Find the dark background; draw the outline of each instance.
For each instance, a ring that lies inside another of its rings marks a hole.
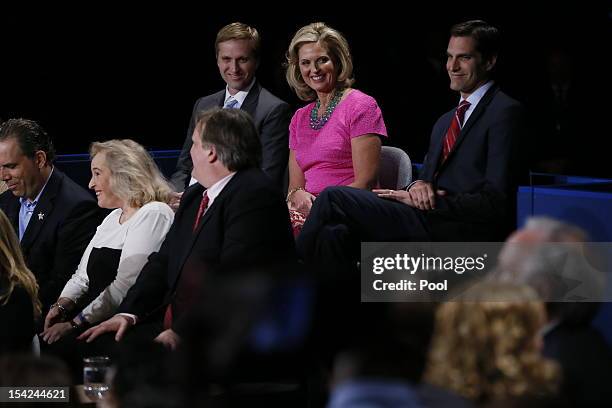
[[[252,7],[228,2],[225,8],[205,6],[152,6],[148,4],[133,6],[103,4],[43,9],[26,4],[18,10],[3,10],[0,26],[1,66],[0,118],[27,117],[39,121],[55,139],[59,153],[84,153],[91,141],[113,138],[133,138],[151,149],[178,149],[182,145],[194,100],[223,88],[214,58],[214,37],[219,28],[232,21],[242,21],[258,28],[263,40],[263,58],[257,75],[262,84],[297,108],[301,104],[286,85],[282,64],[289,41],[298,28],[313,21],[323,21],[345,33],[351,45],[355,64],[356,87],[377,98],[389,130],[389,144],[404,147],[415,162],[423,159],[431,128],[437,117],[457,103],[459,97],[448,90],[448,80],[444,67],[449,26],[466,19],[481,18],[499,27],[503,34],[503,50],[498,63],[497,79],[507,93],[524,103],[528,110],[532,132],[527,136],[533,169],[597,176],[612,176],[606,150],[611,133],[607,124],[612,117],[610,85],[612,42],[612,6],[607,2],[578,2],[535,6],[519,2],[480,5],[472,2],[461,8],[444,2],[406,3],[400,12],[392,2],[376,1],[338,4],[315,2],[263,3]],[[553,97],[553,78],[567,79],[569,91],[561,103]]]

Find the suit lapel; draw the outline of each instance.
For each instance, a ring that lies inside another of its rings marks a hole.
[[[198,189],[199,193],[194,198],[194,204],[191,204],[197,209],[186,212],[186,219],[183,224],[183,228],[189,229],[183,233],[185,234],[189,233],[189,238],[186,245],[183,248],[178,265],[176,277],[173,284],[176,285],[180,272],[192,251],[195,244],[201,234],[205,234],[207,232],[203,232],[204,226],[219,212],[225,198],[230,195],[236,182],[240,175],[239,171],[229,182],[215,199],[212,205],[207,210],[200,220],[198,227],[194,233],[191,230],[194,223],[197,211],[204,188],[203,187]]]
[[[257,107],[259,96],[261,89],[261,85],[256,81],[253,85],[247,96],[244,101],[240,107],[240,109],[245,111],[249,113],[253,118]],[[224,108],[226,91],[224,90],[218,94],[218,98],[216,102],[218,107]]]
[[[493,97],[499,88],[496,86],[492,86],[485,94],[480,101],[477,106],[474,112],[470,116],[467,121],[464,125],[456,142],[456,144],[460,144],[465,137],[465,136],[479,119],[483,114],[486,110]]]
[[[255,82],[253,86],[249,92],[246,98],[241,106],[241,110],[248,112],[254,119],[255,116],[255,110],[256,110],[260,92],[261,91],[261,87],[258,82]]]
[[[60,189],[62,177],[60,172],[55,168],[37,204],[22,238],[21,244],[24,249],[29,248],[35,240],[47,220],[51,217],[54,206],[55,199]]]
[[[431,178],[433,178],[433,173],[438,169],[441,158],[442,150],[442,145],[447,131],[449,127],[454,114],[454,110],[447,114],[448,116],[448,120],[446,126],[443,126],[440,130],[435,136],[435,144],[433,147],[433,152],[429,153],[427,159],[430,166],[427,167],[431,169]]]
[[[475,124],[485,112],[492,99],[499,89],[498,87],[494,85],[488,90],[479,102],[475,109],[464,124],[458,137],[452,149],[447,158],[440,167],[440,170],[451,160],[455,153],[459,148],[466,136]],[[440,142],[439,150],[437,148],[438,156],[441,154],[442,147]],[[449,125],[450,127],[450,120]]]
[[[223,108],[225,100],[225,88],[224,90],[220,92],[217,94],[216,105],[218,107]]]
[[[182,267],[187,257],[190,253],[194,243],[193,224],[197,213],[204,189],[201,185],[197,184],[197,186],[194,186],[195,191],[191,198],[192,202],[183,211],[178,237],[183,244],[179,246],[176,269],[174,272],[174,284],[176,283]],[[187,200],[185,196],[182,199]],[[175,215],[175,221],[178,219]]]

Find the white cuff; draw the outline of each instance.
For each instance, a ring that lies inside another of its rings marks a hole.
[[[118,313],[118,315],[124,316],[130,318],[132,322],[132,325],[136,325],[137,321],[137,316],[132,314],[126,313]]]

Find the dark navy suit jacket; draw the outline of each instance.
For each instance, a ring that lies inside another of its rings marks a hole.
[[[442,145],[445,135],[455,111],[454,109],[441,116],[433,127],[429,150],[419,178],[433,184],[435,189],[445,190],[448,195],[436,197],[436,209],[425,213],[433,240],[502,240],[509,231],[515,227],[515,216],[514,212],[517,183],[527,173],[522,163],[519,150],[525,135],[525,126],[523,109],[520,103],[503,93],[495,84],[487,91],[465,123],[453,148],[446,160],[441,163]]]

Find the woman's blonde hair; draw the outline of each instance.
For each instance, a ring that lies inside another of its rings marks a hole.
[[[34,318],[38,318],[41,313],[41,304],[38,298],[38,294],[39,286],[33,274],[27,267],[23,257],[18,239],[10,222],[2,210],[0,210],[0,305],[6,305],[10,298],[15,286],[20,286],[27,291],[31,299],[34,312]],[[5,328],[7,331],[11,328]]]
[[[557,389],[560,376],[558,365],[542,357],[536,341],[538,332],[545,322],[545,307],[531,287],[505,284],[487,283],[454,300],[441,305],[436,314],[436,326],[425,376],[427,382],[449,389],[473,401],[484,402],[515,397],[553,394]]]
[[[90,156],[92,160],[98,153],[104,153],[106,165],[110,171],[110,188],[117,197],[127,202],[129,206],[139,208],[152,201],[158,201],[169,203],[172,190],[167,181],[163,176],[152,158],[142,145],[130,139],[115,139],[110,141],[92,143],[90,147]]]
[[[340,32],[332,28],[321,22],[316,22],[303,27],[297,31],[292,40],[286,53],[286,78],[289,85],[296,93],[301,100],[308,101],[313,101],[316,97],[316,92],[306,84],[300,72],[299,59],[299,49],[306,43],[318,42],[329,54],[336,68],[337,75],[336,84],[336,89],[344,89],[349,87],[354,83],[352,58],[347,40]]]

